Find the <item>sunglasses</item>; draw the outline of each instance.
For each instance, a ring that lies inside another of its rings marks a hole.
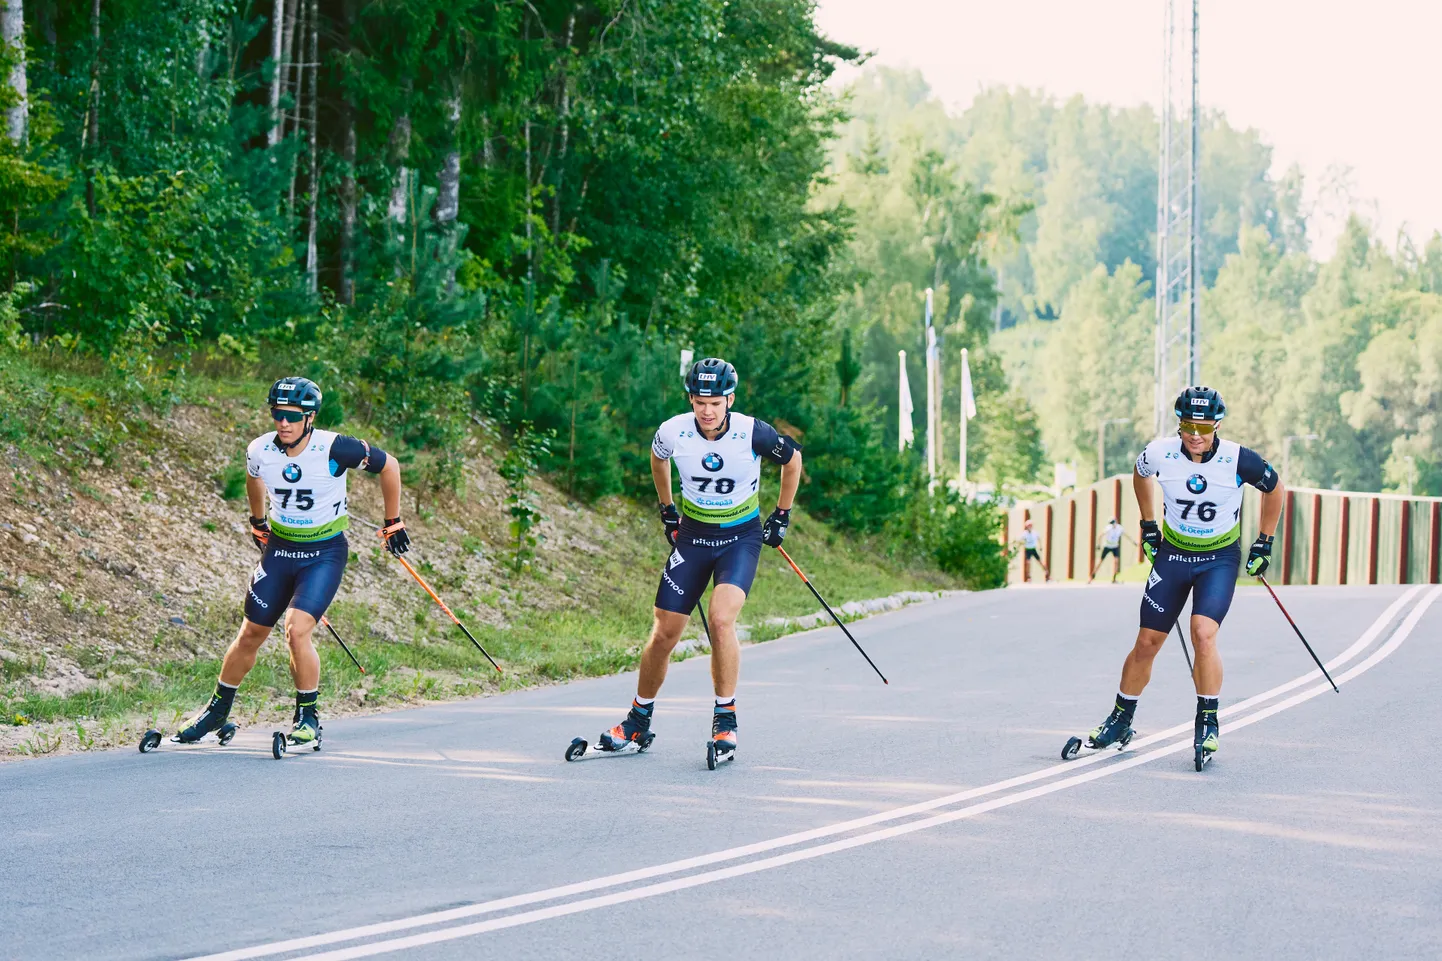
[[[272,408],[271,413],[272,417],[275,422],[279,422],[283,421],[292,424],[301,423],[308,413],[304,411],[294,411]]]
[[[1200,423],[1185,421],[1179,422],[1179,429],[1182,433],[1204,437],[1213,435],[1216,429],[1216,425],[1211,423]]]

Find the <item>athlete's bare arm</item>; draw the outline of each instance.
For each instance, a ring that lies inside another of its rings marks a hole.
[[[777,505],[781,510],[790,510],[792,506],[802,473],[802,453],[798,448],[792,451],[791,459],[781,467],[780,490]],[[666,474],[666,478],[669,490],[669,465]],[[653,458],[653,476],[655,472],[654,457]]]
[[[1260,533],[1270,536],[1274,536],[1283,508],[1285,493],[1284,485],[1279,481],[1272,491],[1262,493],[1259,524]]]
[[[1134,470],[1133,479],[1133,484],[1142,520],[1146,521],[1155,520],[1157,516],[1155,495],[1159,484],[1151,477],[1144,477]]]
[[[250,511],[250,516],[256,518],[263,518],[267,516],[267,508],[266,501],[267,493],[264,483],[260,478],[247,475],[246,480],[246,490]]]
[[[398,460],[393,456],[388,456],[379,476],[384,507],[384,518],[394,518],[400,516],[399,504],[401,492],[400,468]]]
[[[651,453],[651,471],[659,502],[663,506],[672,504],[673,500],[671,474],[671,461],[667,459],[662,459]],[[794,481],[791,488],[792,496],[795,491]],[[783,468],[783,492],[785,474]]]

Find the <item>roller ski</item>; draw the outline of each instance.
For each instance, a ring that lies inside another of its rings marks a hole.
[[[305,703],[298,703],[294,717],[293,726],[290,732],[277,731],[272,734],[272,752],[274,759],[281,760],[291,747],[302,748],[307,747],[316,752],[321,751],[322,729],[319,720],[314,695],[310,695],[311,699]]]
[[[1219,727],[1217,717],[1216,699],[1212,699],[1209,707],[1199,708],[1194,729],[1194,763],[1196,772],[1201,772],[1219,748]]]
[[[1061,756],[1063,760],[1071,760],[1083,752],[1094,753],[1113,747],[1118,751],[1125,750],[1135,733],[1131,725],[1134,707],[1130,711],[1119,702],[1104,722],[1084,738],[1075,736],[1068,740],[1062,751]]]
[[[655,703],[645,706],[633,701],[630,711],[622,722],[599,736],[596,744],[592,747],[584,738],[574,738],[566,750],[564,757],[567,762],[606,755],[612,756],[643,753],[651,746],[655,736],[649,729]]]
[[[219,690],[205,709],[185,728],[170,737],[170,742],[177,744],[196,744],[213,733],[221,746],[228,745],[238,729],[237,725],[227,720],[233,696],[233,688],[225,697]],[[159,730],[151,729],[145,732],[139,743],[140,753],[149,753],[160,746],[163,736]]]
[[[716,705],[713,714],[713,726],[712,737],[707,744],[707,770],[716,770],[718,766],[733,759],[737,748],[737,726],[734,699],[729,705]]]

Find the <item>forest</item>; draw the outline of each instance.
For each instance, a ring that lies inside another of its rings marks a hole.
[[[1156,117],[1148,107],[1122,109],[1020,89],[987,89],[963,112],[947,111],[916,74],[868,67],[844,87],[831,79],[839,66],[864,62],[860,49],[818,33],[809,0],[86,0],[13,0],[4,6],[0,157],[0,247],[9,273],[0,300],[0,368],[8,382],[0,441],[35,443],[35,411],[61,425],[103,402],[110,427],[65,438],[77,460],[115,461],[129,431],[183,403],[207,370],[243,371],[258,381],[300,370],[327,387],[323,427],[358,420],[384,431],[418,487],[437,497],[456,488],[463,437],[481,420],[504,431],[508,478],[544,471],[578,500],[646,492],[649,435],[679,404],[679,353],[727,356],[742,372],[741,404],[795,435],[807,449],[804,500],[815,515],[982,583],[996,582],[998,517],[942,486],[928,496],[918,450],[897,451],[897,349],[909,351],[913,390],[922,386],[922,290],[935,288],[947,413],[958,410],[957,351],[970,349],[979,412],[971,433],[972,478],[995,482],[1003,499],[1051,481],[1051,463],[1075,461],[1082,481],[1094,475],[1097,418],[1131,418],[1113,434],[1105,470],[1123,470],[1150,430]],[[1232,403],[1231,435],[1279,460],[1284,435],[1319,435],[1292,448],[1292,483],[1442,493],[1437,395],[1442,391],[1442,238],[1386,243],[1356,219],[1325,263],[1310,254],[1300,174],[1274,179],[1265,136],[1208,114],[1203,145],[1203,373]],[[69,366],[113,373],[103,399],[56,389],[50,375]],[[954,474],[957,422],[947,416],[940,461]]]

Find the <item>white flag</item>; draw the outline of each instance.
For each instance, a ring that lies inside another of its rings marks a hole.
[[[903,450],[914,442],[914,429],[912,421],[913,406],[906,367],[906,354],[905,350],[899,350],[899,445],[898,449]]]
[[[976,417],[977,413],[973,388],[969,367],[968,353],[965,348],[961,351],[962,361],[962,398],[963,412],[968,420]]]
[[[692,349],[682,349],[680,355],[680,373],[683,379],[685,377],[693,361],[694,353]]]

